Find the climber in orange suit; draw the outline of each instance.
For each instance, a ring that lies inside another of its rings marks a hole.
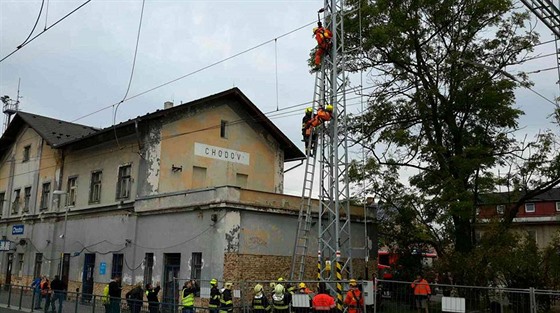
[[[328,29],[323,27],[321,22],[318,22],[317,27],[312,30],[318,45],[315,54],[315,58],[314,62],[317,67],[320,66],[322,56],[330,50],[331,46],[331,39],[333,36],[332,32]]]

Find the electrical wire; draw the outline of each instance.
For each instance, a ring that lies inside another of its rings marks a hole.
[[[45,23],[44,30],[48,29],[47,28],[48,20],[48,14],[49,4],[49,0],[47,0],[47,3],[45,15]]]
[[[130,90],[133,79],[136,62],[141,30],[143,18],[145,4],[145,0],[142,0],[142,4],[137,33],[134,54],[131,71],[126,91],[121,101],[117,104],[115,108],[114,107],[113,124],[114,134],[116,142],[120,150],[120,145],[117,134],[116,129],[116,118],[118,110],[120,104],[124,102]]]
[[[274,38],[260,43],[235,54],[210,64],[186,74],[161,84],[129,97],[122,102],[125,102],[143,95],[168,85],[193,75],[218,65],[266,45],[279,39],[285,37],[306,27],[315,23],[316,22],[311,22],[287,32]],[[119,103],[115,103],[101,108],[97,110],[72,120],[74,122],[98,113],[108,109],[114,106]]]
[[[0,63],[2,62],[30,43],[50,29],[55,26],[62,21],[92,1],[93,0],[88,0],[67,14],[50,26],[46,28],[41,32],[23,44],[18,47],[13,51],[1,59],[0,58]]]
[[[41,6],[37,18],[31,31],[27,37],[17,48],[20,49],[29,39],[32,35],[35,30],[38,23],[40,19],[43,9],[45,2],[45,0],[42,0]]]

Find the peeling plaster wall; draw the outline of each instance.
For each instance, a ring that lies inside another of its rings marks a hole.
[[[143,137],[143,143],[145,148],[144,157],[140,159],[138,193],[139,196],[145,196],[154,195],[159,192],[160,167],[161,151],[161,124],[154,122],[149,125],[145,135]]]

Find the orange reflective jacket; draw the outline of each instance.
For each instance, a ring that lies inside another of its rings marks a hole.
[[[414,294],[417,295],[429,295],[431,294],[431,290],[429,286],[427,281],[424,279],[423,279],[419,282],[416,281],[411,284],[411,286],[414,290]]]

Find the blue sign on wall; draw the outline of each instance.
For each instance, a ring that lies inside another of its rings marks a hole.
[[[20,225],[13,225],[12,228],[12,235],[20,235],[24,234],[24,225],[22,224],[18,224]]]
[[[100,265],[99,270],[99,274],[101,275],[105,275],[106,273],[106,262],[101,262]]]

